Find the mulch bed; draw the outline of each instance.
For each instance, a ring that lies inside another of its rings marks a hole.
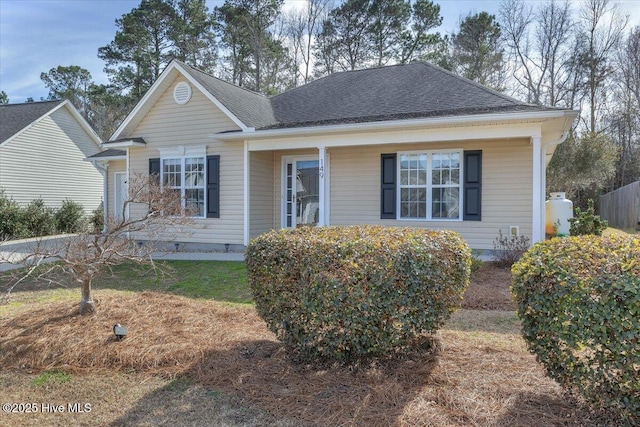
[[[471,279],[469,286],[465,293],[462,308],[474,310],[501,310],[512,311],[516,310],[516,305],[512,300],[509,288],[511,284],[511,273],[509,269],[498,267],[493,263],[489,262],[485,262],[481,268],[473,273]]]

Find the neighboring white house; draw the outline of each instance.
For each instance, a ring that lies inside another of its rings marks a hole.
[[[578,111],[525,104],[427,63],[415,63],[333,74],[270,98],[221,80],[177,61],[172,62],[103,147],[111,149],[91,159],[108,166],[107,212],[118,213],[120,194],[126,194],[127,177],[133,173],[158,173],[163,184],[180,190],[187,203],[199,212],[194,228],[180,238],[180,242],[204,247],[243,246],[254,236],[272,229],[314,225],[376,224],[456,230],[475,249],[491,250],[499,232],[525,234],[535,242],[544,238],[545,171],[555,147],[565,139]]]
[[[82,204],[87,215],[98,207],[102,200],[103,190],[103,176],[94,165],[84,159],[101,151],[100,145],[102,141],[70,102],[60,101],[51,101],[0,105],[0,187],[6,194],[21,205],[25,205],[35,199],[41,198],[49,207],[59,208],[64,200],[69,199]]]

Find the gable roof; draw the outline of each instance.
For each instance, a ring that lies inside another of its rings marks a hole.
[[[16,104],[8,104],[0,105],[0,145],[8,139],[12,137],[25,128],[42,117],[46,115],[54,108],[61,104],[62,100],[51,101],[35,102]]]
[[[69,100],[55,100],[53,101],[47,101],[33,102],[18,104],[8,104],[0,105],[0,147],[1,147],[28,129],[47,116],[62,108],[66,109],[94,142],[98,147],[102,142],[100,138],[89,124],[73,105]]]
[[[140,120],[179,73],[196,86],[239,127],[240,132],[313,126],[349,124],[435,117],[449,117],[503,113],[531,113],[549,111],[571,111],[567,109],[528,104],[486,87],[429,63],[419,62],[335,73],[270,98],[215,77],[177,60],[173,60],[117,130],[111,138],[120,138]],[[225,133],[239,131],[231,129]]]
[[[271,100],[277,122],[267,128],[282,128],[315,125],[350,123],[444,116],[453,116],[504,112],[543,111],[556,109],[527,104],[428,63],[418,62],[352,71],[335,73],[275,96]]]

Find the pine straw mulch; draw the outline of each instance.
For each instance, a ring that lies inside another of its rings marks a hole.
[[[57,369],[71,373],[124,371],[187,377],[210,390],[223,391],[243,399],[279,418],[296,420],[303,425],[436,425],[441,426],[486,425],[506,426],[521,425],[586,425],[589,421],[574,403],[565,401],[558,386],[546,377],[517,334],[491,332],[476,325],[471,332],[448,326],[438,333],[439,349],[435,354],[417,354],[410,358],[355,368],[334,367],[318,370],[293,364],[251,306],[239,306],[150,292],[132,294],[101,291],[95,315],[77,316],[77,303],[49,303],[0,321],[0,367],[30,372]],[[122,341],[114,340],[112,327],[116,321],[128,327],[128,336]],[[467,324],[462,309],[457,321]],[[501,312],[484,312],[508,317],[513,314]]]

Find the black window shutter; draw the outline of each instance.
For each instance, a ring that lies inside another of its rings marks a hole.
[[[149,159],[149,176],[151,177],[155,175],[155,179],[159,180],[160,172],[160,159],[158,158],[153,158]]]
[[[481,199],[482,159],[482,150],[474,150],[472,151],[464,151],[464,184],[463,189],[464,197],[463,220],[468,221],[481,221]]]
[[[390,154],[381,154],[381,219],[396,219],[396,156],[395,152]]]
[[[206,188],[207,194],[207,218],[220,218],[220,155],[213,155],[211,156],[207,156],[207,184]]]

